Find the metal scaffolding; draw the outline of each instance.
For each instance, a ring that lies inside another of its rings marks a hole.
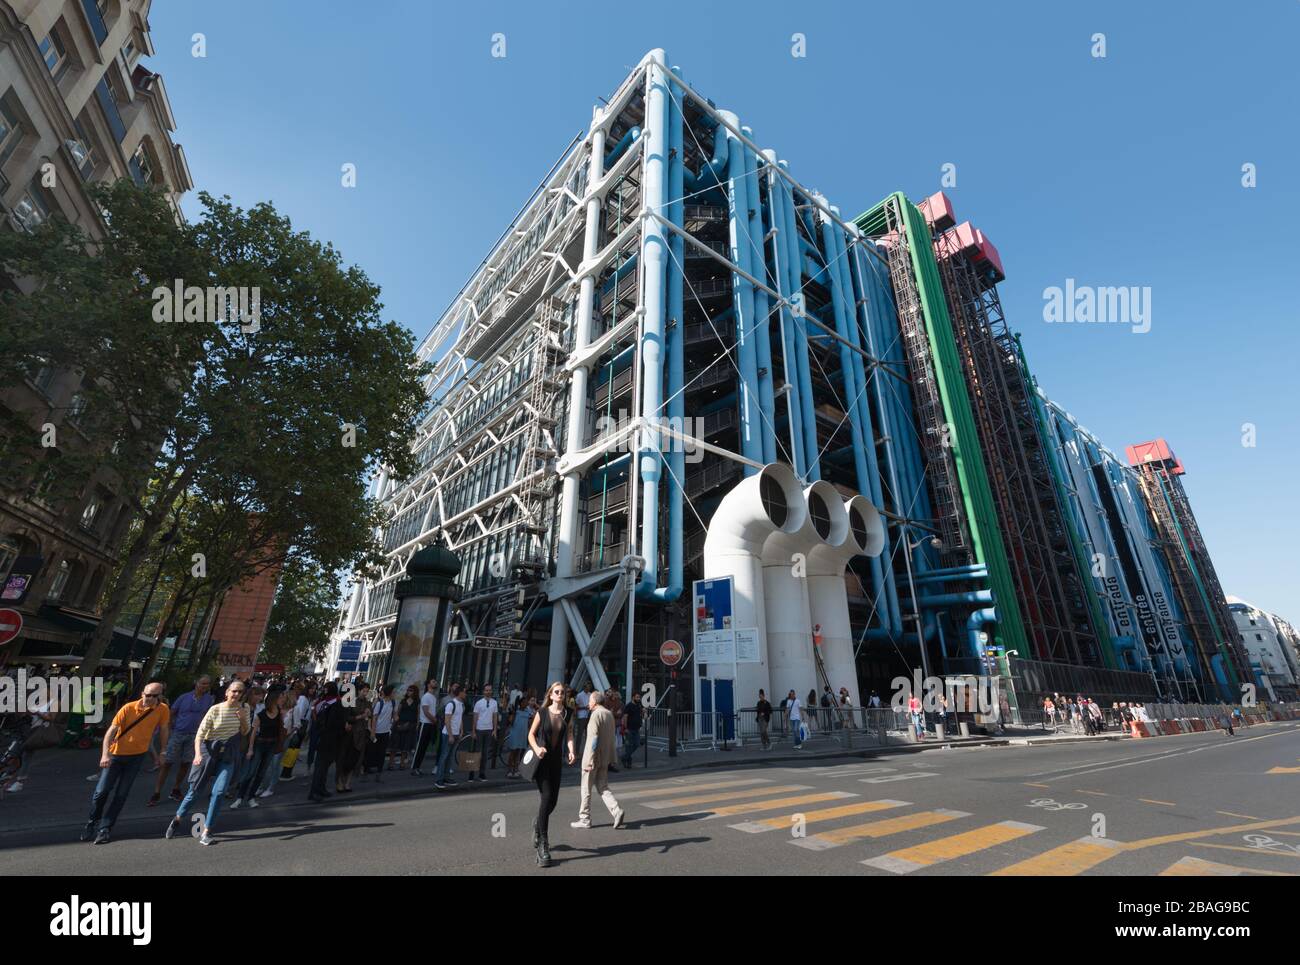
[[[953,233],[943,233],[934,241],[951,317],[1002,532],[1030,639],[1039,659],[1104,667],[1085,592],[1080,580],[1068,526],[1047,459],[1017,347],[1005,323],[997,290],[987,273],[979,272]]]

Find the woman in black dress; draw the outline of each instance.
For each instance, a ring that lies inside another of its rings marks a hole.
[[[548,689],[544,706],[534,717],[528,733],[528,742],[533,753],[539,760],[533,779],[537,782],[540,797],[538,814],[533,827],[533,844],[537,851],[537,862],[539,867],[550,867],[552,863],[548,838],[549,818],[557,804],[565,759],[562,755],[567,743],[567,764],[573,765],[575,758],[572,713],[565,703],[565,686],[557,680]]]
[[[390,744],[388,770],[406,769],[408,757],[414,749],[419,710],[420,695],[418,687],[413,684],[406,688],[405,694],[398,706],[393,731],[393,742]],[[398,762],[395,766],[392,761],[395,756]]]

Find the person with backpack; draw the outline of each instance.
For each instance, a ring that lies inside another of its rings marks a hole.
[[[835,699],[829,684],[826,684],[820,699],[821,712],[820,713],[822,729],[829,732],[833,727],[832,716],[835,705]]]
[[[312,772],[312,782],[307,799],[319,803],[331,794],[324,788],[328,772],[335,763],[343,739],[347,732],[348,721],[345,708],[340,704],[338,684],[332,681],[325,685],[322,697],[313,708],[313,714],[318,743],[318,753]]]
[[[435,787],[440,790],[459,784],[450,776],[455,770],[455,749],[464,733],[464,703],[461,697],[464,689],[460,683],[454,683],[451,688],[450,695],[443,708],[443,725],[441,731],[442,745],[439,754],[437,772],[435,778]]]

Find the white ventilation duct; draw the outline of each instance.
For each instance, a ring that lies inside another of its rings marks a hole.
[[[703,554],[704,576],[708,579],[730,576],[733,580],[733,628],[757,628],[759,643],[759,663],[738,663],[734,685],[737,706],[751,706],[758,689],[769,687],[768,630],[764,603],[762,555],[765,542],[776,533],[792,534],[803,528],[807,513],[797,477],[788,466],[774,462],[746,478],[725,495],[709,523]]]
[[[855,651],[848,606],[845,570],[847,563],[856,555],[877,556],[882,552],[885,537],[883,524],[878,511],[865,496],[855,495],[842,504],[836,499],[844,525],[810,553],[808,573],[808,595],[812,623],[821,627],[821,654],[827,677],[837,700],[840,687],[847,688],[854,708],[861,706],[854,655]],[[820,696],[822,688],[820,684],[816,688]]]
[[[841,540],[848,527],[848,520],[839,493],[828,481],[815,481],[801,494],[806,511],[803,524],[798,531],[773,534],[764,544],[762,558],[771,689],[769,694],[779,702],[792,688],[802,700],[817,679],[812,648],[811,628],[812,624],[807,577],[809,557],[815,547],[837,534]],[[746,701],[757,696],[745,694]]]

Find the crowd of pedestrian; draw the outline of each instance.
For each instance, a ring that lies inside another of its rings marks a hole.
[[[487,782],[490,771],[503,767],[505,779],[534,778],[545,799],[557,795],[564,748],[557,743],[560,733],[584,760],[583,801],[575,827],[590,827],[590,794],[600,795],[613,814],[618,807],[607,785],[609,771],[632,767],[645,717],[638,695],[625,703],[614,688],[600,693],[590,683],[578,690],[555,684],[541,700],[534,691],[511,686],[503,706],[491,685],[480,686],[472,703],[460,682],[441,689],[436,680],[405,687],[399,699],[392,684],[382,684],[377,692],[363,679],[344,684],[306,679],[213,679],[204,675],[169,702],[163,682],[151,681],[136,700],[120,701],[102,738],[99,767],[81,840],[106,845],[138,775],[151,758],[157,773],[146,807],[156,807],[165,797],[177,806],[163,833],[171,839],[190,821],[185,833],[210,846],[223,809],[256,808],[284,782],[294,781],[300,758],[308,775],[307,800],[316,802],[351,793],[356,779],[382,781],[385,772],[408,770],[412,777],[423,777],[426,758],[433,761],[434,788],[445,791],[461,783]],[[552,803],[539,809],[537,845],[543,844]],[[550,763],[540,766],[549,746],[553,750]]]
[[[1059,732],[1062,727],[1068,726],[1073,733],[1093,736],[1101,733],[1107,729],[1106,715],[1101,706],[1091,699],[1080,695],[1072,697],[1055,693],[1051,696],[1045,696],[1042,701],[1043,723],[1044,729],[1051,727],[1054,732]],[[1123,713],[1128,714],[1128,705],[1125,703]],[[1116,704],[1115,709],[1118,714],[1122,705]]]

